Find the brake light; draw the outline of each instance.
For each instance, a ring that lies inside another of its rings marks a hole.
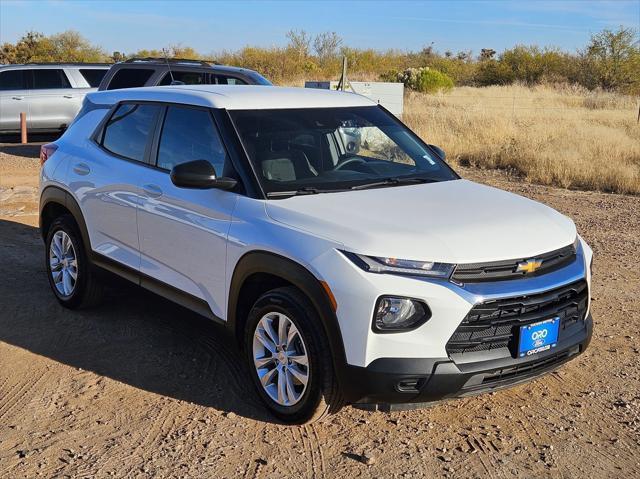
[[[58,147],[55,143],[51,143],[43,145],[42,144],[40,151],[40,160],[41,166],[54,154]]]

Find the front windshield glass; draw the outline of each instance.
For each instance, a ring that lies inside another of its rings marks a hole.
[[[422,142],[394,117],[377,106],[357,107],[258,110],[238,110],[230,112],[250,160],[265,191],[273,196],[280,192],[309,193],[361,188],[391,186],[413,182],[445,181],[458,178],[455,173]]]

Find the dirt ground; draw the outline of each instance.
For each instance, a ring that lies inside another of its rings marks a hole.
[[[458,477],[558,477],[571,478],[640,477],[640,269],[640,197],[572,191],[527,184],[497,172],[461,171],[463,176],[537,199],[572,217],[595,252],[594,304],[595,332],[591,347],[580,358],[537,381],[497,393],[444,403],[425,410],[396,413],[373,413],[347,408],[325,423],[301,427],[281,426],[266,414],[250,386],[237,354],[209,322],[160,298],[128,284],[115,283],[104,305],[92,311],[72,312],[61,309],[49,289],[43,263],[43,246],[37,230],[37,147],[3,143],[0,147],[0,256],[3,266],[0,278],[0,477],[202,477],[219,478],[316,477],[375,478]]]

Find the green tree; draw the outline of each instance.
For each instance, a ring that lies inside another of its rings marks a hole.
[[[581,52],[586,71],[585,76],[585,83],[589,83],[593,87],[598,87],[608,90],[639,91],[640,87],[640,47],[636,39],[636,31],[631,28],[621,27],[616,31],[606,29],[592,36],[590,42],[585,51]]]

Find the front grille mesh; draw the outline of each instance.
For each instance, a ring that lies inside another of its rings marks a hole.
[[[563,332],[576,323],[584,320],[588,302],[588,290],[586,281],[582,280],[544,293],[489,301],[474,306],[448,341],[446,349],[450,355],[507,348],[511,350],[512,356],[517,347],[518,331],[521,326],[559,316],[561,321],[559,335],[561,340]]]
[[[482,263],[466,264],[461,264],[457,266],[452,276],[452,280],[459,283],[472,283],[490,281],[497,281],[515,279],[526,277],[538,276],[542,274],[546,274],[561,268],[572,262],[576,257],[576,251],[574,245],[570,245],[560,249],[547,253],[536,256],[535,259],[542,261],[542,264],[538,270],[533,273],[526,274],[522,272],[517,272],[518,264],[527,260],[527,258]]]

